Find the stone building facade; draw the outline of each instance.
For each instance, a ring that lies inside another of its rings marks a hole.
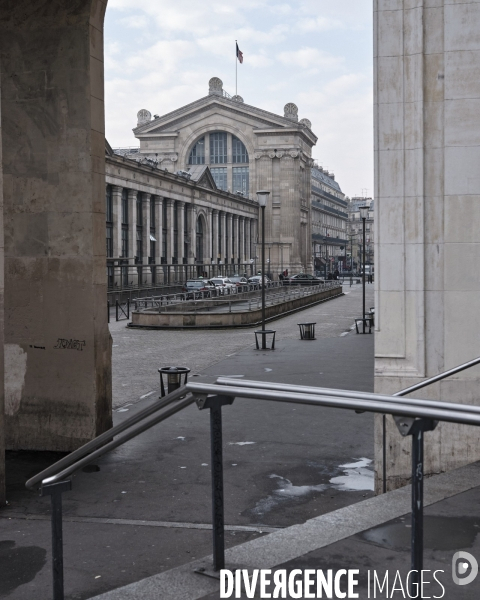
[[[230,194],[222,197],[228,203],[236,195],[238,207],[242,197],[247,201],[256,201],[256,191],[265,189],[271,192],[266,210],[266,241],[270,258],[270,270],[275,275],[286,267],[293,273],[304,270],[313,271],[311,240],[311,149],[318,139],[311,130],[311,123],[306,119],[298,120],[298,108],[292,103],[286,104],[283,117],[246,104],[240,96],[230,97],[224,90],[220,79],[212,78],[209,83],[209,92],[207,96],[163,116],[153,115],[147,110],[139,110],[137,126],[133,133],[140,143],[138,154],[170,173],[187,172],[197,166],[208,166],[218,188]],[[235,254],[229,251],[220,255],[215,245],[212,255],[213,260],[225,259],[229,262],[235,261]],[[207,235],[217,238],[218,218],[215,214],[211,225],[206,216]],[[230,241],[233,237],[229,219],[225,219],[224,231]],[[252,254],[259,257],[258,237],[253,237]]]
[[[209,276],[222,274],[245,273],[253,275],[255,267],[254,241],[257,235],[258,204],[249,198],[217,189],[208,166],[195,164],[188,172],[173,173],[163,169],[160,164],[134,152],[114,151],[107,145],[106,158],[106,243],[108,288],[113,289],[178,282],[205,274]]]
[[[321,275],[334,271],[337,267],[340,271],[344,265],[347,240],[346,236],[348,215],[347,210],[348,204],[334,174],[313,163],[311,170],[311,201],[312,223],[312,251],[314,258],[314,264],[315,272]]]
[[[480,356],[480,273],[478,267],[480,250],[478,226],[480,219],[480,42],[480,2],[476,0],[438,0],[432,1],[374,0],[375,198],[376,239],[375,392],[393,393]],[[438,473],[480,459],[480,448],[477,428],[441,422],[436,431],[425,434],[424,474]],[[480,366],[476,366],[417,392],[415,396],[478,405]],[[388,418],[386,453],[387,489],[395,488],[408,481],[411,475],[411,440],[402,438],[392,420]],[[382,490],[383,450],[382,418],[376,422],[375,440],[377,489]]]
[[[363,247],[363,225],[359,208],[362,206],[368,206],[369,210],[365,225],[365,244],[366,264],[373,267],[374,261],[375,233],[374,202],[373,198],[353,197],[348,204],[348,244],[347,255],[351,256],[347,264],[357,270],[361,267]]]

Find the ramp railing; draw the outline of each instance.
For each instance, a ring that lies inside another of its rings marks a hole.
[[[423,562],[423,491],[424,433],[435,429],[439,421],[458,423],[480,427],[480,407],[470,405],[413,398],[403,398],[401,394],[409,393],[479,363],[480,358],[390,396],[363,392],[223,378],[219,378],[215,384],[191,382],[135,414],[70,454],[27,481],[26,488],[40,487],[41,495],[50,495],[52,504],[52,534],[53,600],[64,600],[62,517],[62,493],[71,489],[71,475],[86,465],[196,402],[199,410],[210,409],[210,427],[212,494],[213,571],[201,571],[203,575],[219,576],[219,571],[225,567],[222,407],[233,404],[235,399],[249,398],[259,400],[290,403],[392,415],[401,436],[412,436],[412,511],[411,562],[414,575],[411,579],[411,598],[417,597]]]

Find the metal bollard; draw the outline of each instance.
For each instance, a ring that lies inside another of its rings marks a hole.
[[[181,387],[182,384],[181,379],[184,374],[184,380],[183,385],[187,384],[188,374],[191,370],[185,367],[177,367],[174,366],[170,367],[164,367],[157,370],[160,374],[161,396],[162,397],[166,396],[165,388],[163,380],[163,374],[167,375],[167,393],[170,393]]]

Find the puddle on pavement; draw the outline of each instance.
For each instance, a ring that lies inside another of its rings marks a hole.
[[[9,594],[20,586],[30,582],[35,578],[38,572],[42,570],[46,562],[46,550],[40,547],[34,546],[16,547],[14,540],[4,540],[0,542],[0,562],[3,566],[1,570],[0,585],[0,597]]]
[[[369,466],[372,462],[372,460],[367,458],[362,458],[355,462],[339,465],[339,468],[343,470],[344,474],[330,479],[330,483],[337,487],[342,491],[374,491],[374,474]]]
[[[472,547],[480,530],[480,518],[466,517],[449,517],[424,515],[424,546],[432,550],[445,551],[456,550]],[[411,535],[410,519],[406,517],[404,521],[391,523],[374,528],[359,534],[360,538],[370,543],[390,549],[410,551]]]
[[[288,479],[276,474],[269,475],[270,479],[275,479],[278,487],[267,497],[260,500],[252,510],[252,514],[260,517],[271,511],[287,501],[294,501],[310,495],[328,490],[336,490],[348,492],[353,491],[374,491],[374,473],[370,466],[373,460],[366,458],[355,459],[355,462],[343,464],[330,470],[330,474],[335,474],[335,477],[329,477],[328,483],[323,483],[311,485],[295,485]],[[340,469],[343,475],[337,475]]]

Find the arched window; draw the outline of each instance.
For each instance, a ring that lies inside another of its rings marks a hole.
[[[244,144],[236,137],[232,135],[232,163],[249,163],[248,153]]]
[[[188,159],[188,165],[207,164],[209,167],[217,188],[223,190],[249,197],[249,155],[245,145],[238,137],[223,131],[215,131],[198,139],[191,150]]]
[[[202,138],[198,140],[192,149],[190,153],[189,160],[189,164],[205,164],[205,140],[203,136]]]

